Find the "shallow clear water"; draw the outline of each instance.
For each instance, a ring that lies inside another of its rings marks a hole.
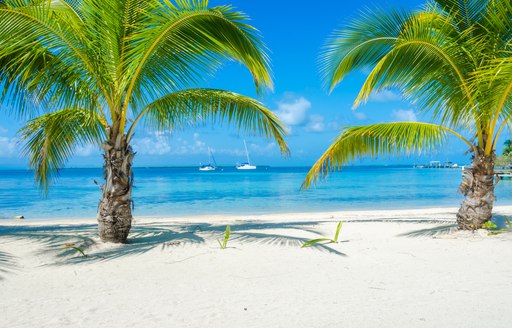
[[[333,173],[324,181],[320,181],[312,190],[300,191],[300,187],[308,168],[296,168],[260,167],[254,171],[238,171],[233,168],[225,168],[221,171],[200,172],[197,168],[134,168],[135,184],[133,196],[135,204],[134,216],[168,217],[185,215],[228,214],[258,214],[282,212],[304,212],[350,210],[423,208],[430,207],[457,207],[463,198],[457,191],[461,176],[461,169],[416,169],[409,167],[354,167],[346,167],[340,172]],[[46,199],[39,193],[31,172],[24,170],[0,170],[0,217],[20,215],[33,219],[51,218],[58,219],[95,217],[100,191],[94,180],[102,182],[102,169],[64,169]],[[512,205],[512,181],[501,181],[496,188],[497,205]]]

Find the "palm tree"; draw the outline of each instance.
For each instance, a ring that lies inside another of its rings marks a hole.
[[[193,88],[217,71],[225,59],[234,60],[247,67],[252,76],[258,93],[272,86],[268,58],[257,31],[247,23],[247,17],[230,6],[209,7],[207,0],[31,0],[6,0],[0,4],[0,70],[1,104],[12,111],[31,116],[31,120],[21,131],[36,179],[45,191],[59,169],[80,145],[96,143],[103,149],[105,177],[98,213],[99,235],[103,241],[125,242],[132,223],[131,200],[133,180],[132,161],[135,154],[130,145],[136,128],[143,122],[148,128],[173,130],[210,121],[237,125],[241,129],[276,139],[284,155],[289,151],[283,138],[284,128],[273,113],[256,100],[224,90]]]
[[[428,3],[419,11],[411,12],[396,10],[369,10],[341,30],[335,32],[329,40],[321,56],[324,81],[331,91],[348,73],[363,69],[372,69],[354,102],[354,108],[366,101],[372,93],[390,87],[400,88],[405,98],[415,102],[421,111],[430,113],[434,120],[430,123],[414,122],[395,122],[345,128],[334,142],[312,167],[302,185],[306,189],[319,177],[358,157],[386,154],[400,154],[425,151],[441,145],[450,134],[465,142],[472,155],[472,170],[465,172],[460,188],[465,197],[457,215],[457,222],[460,229],[478,229],[487,221],[491,219],[494,196],[494,169],[495,151],[501,132],[511,120],[512,60],[512,5],[509,0],[436,0]]]
[[[512,140],[506,140],[504,143],[505,147],[501,155],[508,156],[512,155]]]

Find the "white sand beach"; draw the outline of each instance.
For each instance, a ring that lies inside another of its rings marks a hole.
[[[59,221],[1,220],[0,225],[0,327],[369,327],[510,327],[512,300],[512,233],[489,236],[484,232],[457,232],[454,224],[456,208],[412,210],[277,214],[260,216],[175,218],[162,220],[136,219],[128,245],[101,244],[96,236],[95,220],[67,222]],[[339,243],[300,248],[304,241],[325,236],[332,237],[338,220],[344,221]],[[232,232],[227,249],[221,250],[216,240],[222,238],[226,223],[231,226]],[[512,214],[512,207],[497,207],[495,212],[499,218]],[[63,249],[70,242],[82,248],[87,257],[72,249]]]

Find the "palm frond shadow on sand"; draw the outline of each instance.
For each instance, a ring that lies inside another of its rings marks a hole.
[[[4,276],[13,272],[17,269],[17,258],[14,256],[6,252],[0,250],[0,281],[4,279]]]
[[[440,225],[436,227],[430,228],[411,231],[403,234],[398,235],[401,237],[433,237],[443,235],[447,235],[453,233],[459,229],[456,223],[452,223],[450,224],[446,224]],[[500,215],[493,215],[492,222],[496,224],[496,229],[504,229],[508,228],[507,223],[508,216]]]
[[[142,254],[158,247],[164,250],[177,245],[190,243],[197,244],[214,241],[222,236],[225,230],[225,225],[206,223],[150,223],[152,224],[137,225],[133,227],[127,244],[122,245],[112,244],[104,244],[97,238],[97,228],[96,224],[61,226],[63,225],[44,226],[0,227],[0,236],[36,243],[42,245],[36,255],[45,255],[50,254],[57,259],[56,265],[84,262],[110,260],[126,256]],[[250,222],[231,223],[231,235],[230,242],[251,243],[265,244],[283,247],[299,247],[310,238],[293,237],[293,230],[318,234],[316,228],[321,222],[304,222],[272,223]],[[319,244],[312,248],[320,251],[345,256],[343,253],[327,245]],[[81,249],[88,256],[83,256],[75,249],[65,246],[70,244]],[[266,232],[266,230],[276,230],[283,231],[282,234]]]
[[[398,235],[400,237],[411,237],[415,238],[422,237],[435,237],[437,236],[450,234],[458,230],[458,226],[455,224],[444,224],[435,227],[429,228],[424,229],[414,230]]]

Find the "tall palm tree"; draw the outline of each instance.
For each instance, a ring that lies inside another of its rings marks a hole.
[[[354,102],[354,108],[366,101],[372,93],[390,87],[400,88],[405,98],[417,103],[419,109],[432,114],[432,123],[410,122],[385,123],[345,128],[309,172],[303,185],[306,189],[319,177],[357,157],[419,152],[440,146],[450,134],[461,139],[472,153],[472,170],[465,172],[460,188],[465,197],[457,215],[457,221],[460,229],[478,229],[491,218],[494,199],[494,170],[495,150],[501,133],[511,120],[512,60],[512,5],[509,0],[436,0],[427,3],[421,10],[413,12],[394,10],[369,10],[341,30],[336,31],[329,40],[322,56],[322,71],[326,85],[332,90],[348,73],[363,69],[372,69]]]
[[[125,242],[132,223],[131,200],[133,180],[132,161],[135,154],[130,146],[136,128],[143,122],[148,128],[172,130],[209,121],[226,123],[276,140],[284,154],[289,151],[283,138],[284,129],[274,114],[256,100],[224,90],[197,88],[200,82],[214,74],[225,59],[237,61],[249,69],[258,92],[272,87],[268,58],[257,31],[247,23],[247,17],[229,6],[209,7],[207,0],[7,0],[0,3],[0,85],[2,92],[0,100],[3,107],[33,117],[22,130],[21,135],[26,142],[26,151],[38,182],[45,191],[59,169],[80,145],[95,143],[103,148],[105,178],[98,212],[99,234],[103,241]]]

